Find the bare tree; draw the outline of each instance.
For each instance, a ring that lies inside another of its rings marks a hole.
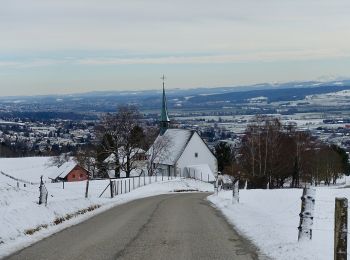
[[[75,162],[76,162],[87,170],[89,174],[89,178],[93,178],[97,176],[98,172],[97,161],[96,155],[96,151],[95,147],[86,147],[86,148],[79,150],[74,158]]]
[[[141,115],[135,106],[119,106],[117,114],[108,114],[103,118],[102,123],[99,127],[99,134],[101,142],[100,147],[101,147],[100,151],[106,158],[113,153],[115,160],[114,164],[116,175],[117,177],[121,171],[125,171],[127,177],[129,177],[132,170],[134,170],[137,166],[136,162],[137,158],[135,155],[139,154],[142,150],[143,144],[145,137],[141,123]]]
[[[57,156],[51,157],[48,163],[48,166],[54,166],[59,167],[63,165],[65,163],[69,161],[70,161],[71,157],[69,153],[62,153],[62,154]]]
[[[147,152],[148,163],[147,168],[148,174],[152,176],[152,175],[156,174],[162,161],[166,159],[170,154],[170,148],[172,144],[172,140],[167,137],[169,136],[164,135],[162,136],[158,136]]]

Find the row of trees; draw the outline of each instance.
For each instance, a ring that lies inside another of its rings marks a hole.
[[[317,185],[321,182],[328,184],[337,180],[341,174],[349,172],[348,156],[344,150],[334,145],[328,145],[314,138],[309,132],[299,131],[292,125],[282,125],[279,119],[265,116],[257,116],[247,127],[245,134],[238,149],[233,149],[227,144],[218,144],[216,147],[216,152],[219,162],[219,169],[225,173],[238,177],[242,180],[247,180],[250,187],[255,188],[261,188],[266,187],[268,183],[270,188],[276,188],[283,187],[288,180],[291,187],[298,187],[304,183],[312,183]]]

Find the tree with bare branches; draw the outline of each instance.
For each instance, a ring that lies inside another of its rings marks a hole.
[[[119,177],[120,171],[124,171],[126,173],[126,177],[129,177],[132,170],[134,170],[137,166],[135,162],[137,158],[135,155],[140,153],[144,145],[145,135],[142,127],[141,126],[141,115],[135,106],[119,106],[116,114],[108,114],[104,116],[99,127],[100,147],[100,151],[106,158],[111,155],[114,155],[114,164],[116,177]]]

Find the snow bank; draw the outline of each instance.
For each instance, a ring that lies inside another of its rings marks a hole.
[[[261,249],[262,253],[274,259],[291,259],[325,260],[333,259],[333,241],[334,211],[335,197],[345,197],[350,198],[350,188],[332,188],[322,187],[316,189],[316,194],[315,215],[313,229],[313,238],[311,241],[297,242],[298,232],[299,218],[298,214],[300,213],[302,189],[260,190],[240,190],[240,204],[232,204],[232,191],[222,191],[217,195],[211,195],[208,198],[227,218],[237,229],[241,233],[251,240]]]

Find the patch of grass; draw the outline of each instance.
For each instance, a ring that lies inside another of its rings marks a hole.
[[[174,190],[174,192],[198,192],[198,189],[176,189],[178,190]]]
[[[31,235],[40,230],[44,228],[46,228],[49,226],[46,224],[42,224],[44,225],[40,225],[35,228],[31,229],[28,229],[23,232],[27,235]]]
[[[77,212],[69,214],[67,214],[63,217],[58,217],[53,221],[53,225],[58,225],[64,222],[65,221],[70,219],[79,215],[81,215],[94,210],[101,207],[101,205],[92,205],[88,207],[89,208],[78,210]],[[43,228],[47,228],[49,226],[46,224],[42,224],[44,225],[40,225],[35,228],[31,229],[28,229],[24,231],[25,235],[32,235],[36,232],[37,232]],[[1,241],[0,240],[0,244],[5,242]]]
[[[94,210],[101,207],[101,205],[92,205],[87,208],[79,210],[77,212],[69,214],[67,214],[63,217],[59,217],[54,220],[54,224],[56,225],[60,224],[65,221],[70,219],[79,215],[82,215],[86,213]]]

